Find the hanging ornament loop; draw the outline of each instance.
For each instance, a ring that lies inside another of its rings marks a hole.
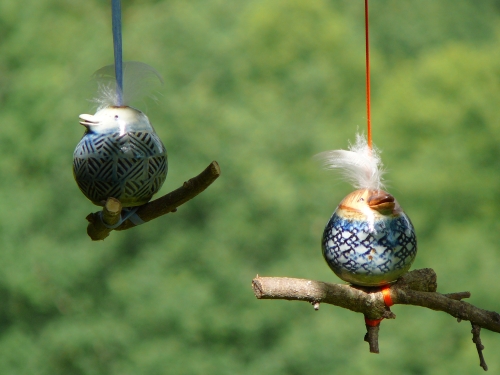
[[[112,0],[112,32],[113,36],[114,58],[115,69],[116,87],[116,91],[117,105],[122,107],[123,103],[123,58],[122,35],[121,8],[121,0]]]

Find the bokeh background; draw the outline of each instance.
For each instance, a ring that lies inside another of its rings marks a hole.
[[[308,303],[256,300],[249,285],[256,274],[307,278],[340,283],[321,258],[320,243],[323,228],[339,201],[353,189],[322,169],[311,157],[324,150],[346,148],[365,124],[363,4],[362,0],[123,0],[124,59],[146,61],[160,72],[165,82],[157,101],[145,100],[135,105],[147,113],[169,151],[169,176],[160,194],[169,193],[217,159],[223,175],[202,194],[176,212],[126,232],[113,232],[106,241],[94,243],[87,237],[85,216],[96,208],[81,194],[71,176],[72,152],[83,133],[77,115],[95,111],[87,85],[93,71],[112,62],[109,1],[92,0],[1,0],[0,7],[0,194],[3,208],[0,220],[0,374],[42,375],[215,374],[470,374],[482,372],[467,322],[460,323],[446,314],[409,306],[393,306],[398,319],[383,322],[380,339],[381,355],[368,354],[363,316],[324,304],[317,313]],[[419,238],[419,252],[413,268],[433,267],[438,275],[439,292],[472,291],[470,302],[486,309],[499,311],[500,169],[500,0],[376,0],[371,2],[373,136],[388,170],[389,188],[412,219]],[[500,335],[483,330],[486,359],[492,374],[500,372]]]

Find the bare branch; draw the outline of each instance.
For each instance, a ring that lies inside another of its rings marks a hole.
[[[345,284],[335,284],[303,279],[279,277],[256,277],[252,283],[255,295],[260,299],[280,299],[306,301],[313,303],[327,303],[348,309],[352,311],[362,313],[369,319],[394,318],[395,316],[385,305],[380,288],[361,287]],[[500,314],[478,308],[466,302],[458,300],[458,296],[462,297],[471,296],[469,292],[452,293],[450,297],[433,291],[436,284],[435,272],[431,269],[421,269],[409,272],[390,286],[390,293],[394,304],[402,304],[420,306],[439,311],[445,312],[457,318],[473,322],[483,328],[496,332],[500,332]]]
[[[93,241],[104,240],[112,230],[126,230],[143,223],[177,210],[177,207],[192,199],[202,192],[216,180],[220,175],[221,171],[217,162],[213,161],[203,172],[187,181],[180,187],[164,196],[139,207],[135,213],[136,220],[127,219],[116,228],[109,228],[119,222],[121,209],[117,210],[116,199],[109,197],[102,212],[95,212],[90,214],[85,218],[89,221],[87,232]],[[115,222],[111,217],[118,218]],[[110,207],[107,206],[111,199]]]
[[[403,304],[426,307],[433,310],[445,312],[461,320],[465,320],[470,321],[483,328],[500,333],[500,314],[492,311],[484,310],[466,302],[449,298],[444,295],[437,293],[422,292],[408,289],[396,289],[393,291],[391,286],[391,295],[395,304]]]
[[[380,288],[373,288],[361,287],[345,284],[335,284],[312,280],[280,277],[256,277],[252,283],[255,295],[260,299],[281,299],[307,301],[313,304],[318,303],[327,303],[348,309],[355,312],[363,313],[368,319],[395,318],[395,316],[385,305]],[[396,285],[400,287],[411,287],[417,290],[426,292],[430,290],[435,290],[436,282],[436,275],[432,269],[422,269],[410,272],[399,279],[397,283],[391,286],[391,294]]]
[[[369,343],[370,353],[373,353],[378,354],[379,352],[379,347],[378,340],[380,325],[373,326],[367,325],[366,324],[367,332],[365,335],[364,340],[365,341]]]
[[[443,294],[445,297],[459,301],[466,298],[470,298],[471,294],[470,292],[459,292],[455,293]]]
[[[345,284],[334,284],[317,281],[302,279],[279,277],[256,277],[252,283],[255,295],[260,299],[279,299],[307,301],[313,304],[325,303],[334,305],[364,314],[370,319],[378,319],[382,317],[390,319],[396,317],[391,312],[387,310],[380,292],[380,298],[376,298],[375,293],[366,293],[364,289]]]
[[[257,277],[252,282],[254,293],[258,299],[279,299],[305,301],[309,302],[317,309],[320,303],[330,304],[364,314],[367,322],[383,319],[392,319],[396,317],[385,304],[381,288],[360,287],[346,284],[335,284],[312,280],[280,277]],[[425,307],[433,310],[446,312],[459,320],[469,320],[473,326],[473,340],[476,345],[480,359],[481,367],[487,369],[482,353],[483,348],[479,335],[479,329],[483,328],[500,333],[500,314],[482,309],[461,300],[470,297],[470,292],[461,292],[446,294],[437,293],[437,278],[435,272],[428,268],[409,272],[392,284],[388,290],[393,303]],[[379,324],[367,324],[367,333],[364,338],[370,345],[370,352],[379,353],[378,342]]]

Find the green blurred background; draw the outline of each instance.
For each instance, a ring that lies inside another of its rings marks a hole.
[[[95,111],[87,85],[92,72],[112,61],[109,1],[91,0],[1,0],[0,7],[0,192],[4,208],[0,220],[0,374],[63,375],[194,374],[469,374],[482,372],[467,322],[458,323],[448,315],[416,307],[394,306],[398,319],[383,322],[380,339],[381,355],[368,354],[363,316],[324,304],[317,313],[306,303],[256,300],[249,285],[256,274],[307,278],[340,283],[321,258],[320,243],[323,228],[338,203],[353,188],[322,169],[311,157],[318,152],[345,147],[365,125],[363,2],[359,0],[123,0],[124,59],[146,61],[160,72],[165,82],[157,102],[145,100],[135,105],[147,113],[169,151],[169,176],[160,194],[173,190],[217,159],[223,174],[208,190],[173,213],[127,232],[114,232],[103,242],[92,243],[87,236],[85,216],[96,209],[79,191],[71,173],[72,152],[83,133],[77,115]],[[371,2],[373,136],[388,170],[389,188],[413,220],[419,239],[419,253],[413,268],[432,267],[437,271],[439,292],[472,291],[471,303],[486,309],[499,310],[500,127],[497,120],[500,101],[500,0],[376,0]],[[486,359],[492,374],[500,372],[500,335],[483,330]]]

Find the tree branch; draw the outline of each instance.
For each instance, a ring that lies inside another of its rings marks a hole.
[[[139,207],[135,213],[135,220],[130,219],[124,220],[117,228],[108,228],[119,222],[122,209],[121,204],[116,198],[108,198],[103,208],[102,212],[95,212],[90,214],[85,218],[89,221],[87,232],[93,241],[104,240],[112,230],[126,230],[159,217],[171,212],[175,212],[179,206],[192,199],[202,192],[216,180],[220,175],[221,171],[217,162],[213,161],[206,169],[197,176],[190,179],[177,189],[157,199]]]
[[[335,284],[303,279],[280,277],[257,277],[252,282],[254,293],[258,299],[279,299],[305,301],[312,303],[317,310],[320,303],[327,303],[364,314],[365,318],[371,321],[382,319],[392,319],[396,317],[385,304],[381,288],[372,288],[343,284]],[[481,309],[461,300],[470,297],[470,292],[462,292],[446,294],[437,293],[437,278],[435,273],[431,268],[410,271],[390,286],[389,293],[394,304],[404,304],[425,307],[433,310],[445,312],[460,320],[469,320],[473,325],[474,341],[477,347],[481,362],[481,367],[487,368],[482,355],[483,346],[479,340],[479,327],[500,333],[500,314],[494,312]],[[364,339],[369,342],[371,352],[378,352],[378,329],[367,325],[367,334]]]
[[[257,276],[252,283],[255,295],[260,299],[279,299],[307,301],[313,304],[318,303],[325,303],[334,305],[364,314],[369,319],[374,320],[384,318],[392,319],[396,317],[385,305],[380,288],[372,288],[343,284],[335,284],[312,280],[281,277],[261,277]],[[403,288],[410,287],[416,290],[426,292],[432,292],[436,290],[436,275],[432,269],[414,270],[406,274],[391,286],[391,297],[393,288],[399,287]]]

